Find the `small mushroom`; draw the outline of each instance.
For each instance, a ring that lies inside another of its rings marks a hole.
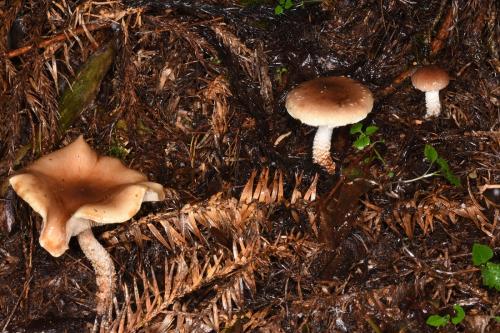
[[[67,250],[70,238],[76,235],[82,250],[91,263],[96,273],[96,280],[98,288],[97,297],[97,314],[104,315],[112,300],[115,282],[115,270],[111,256],[92,234],[91,227],[98,225],[126,222],[138,212],[143,201],[158,201],[164,199],[163,185],[147,181],[146,176],[123,165],[118,159],[98,156],[85,141],[81,135],[76,141],[59,150],[44,156],[9,179],[14,191],[38,213],[42,216],[43,222],[39,239],[40,245],[55,257],[59,257]]]
[[[332,175],[335,171],[335,163],[330,155],[331,139],[333,128],[355,123],[360,121],[365,118],[372,109],[373,105],[373,96],[369,89],[355,80],[345,77],[322,77],[305,82],[299,85],[288,94],[286,100],[286,107],[289,114],[293,117],[308,125],[318,127],[313,144],[313,161],[323,167]]]
[[[494,207],[499,208],[500,208],[500,184],[486,184],[480,187],[480,192],[483,196],[487,203]]]
[[[426,111],[425,118],[439,116],[441,108],[439,96],[439,91],[445,88],[449,83],[449,76],[447,72],[438,66],[430,65],[429,66],[419,67],[411,77],[411,80],[414,87],[419,90],[425,92],[426,106]]]

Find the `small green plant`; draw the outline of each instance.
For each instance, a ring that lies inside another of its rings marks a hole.
[[[113,142],[113,143],[109,148],[109,155],[113,157],[115,157],[119,159],[124,160],[128,154],[129,154],[130,150],[124,147],[121,143],[117,142]]]
[[[491,262],[490,259],[493,258],[493,250],[489,246],[475,243],[472,249],[472,260],[474,265],[480,267],[482,276],[483,285],[496,290],[500,292],[500,264]],[[494,318],[497,319],[497,317]]]
[[[275,15],[280,15],[284,14],[285,10],[287,10],[291,9],[294,5],[294,1],[292,0],[279,0],[279,4],[275,6],[274,11]]]
[[[377,132],[379,128],[378,127],[374,125],[370,125],[365,128],[365,130],[363,130],[363,124],[361,123],[355,123],[350,129],[350,134],[353,135],[358,135],[358,137],[353,144],[353,146],[359,150],[362,150],[372,144],[370,136]],[[383,141],[378,141],[381,142]]]
[[[275,74],[275,78],[278,82],[281,85],[283,82],[283,77],[287,72],[288,74],[288,70],[286,67],[282,66],[281,66],[277,68],[276,67]]]
[[[379,160],[385,168],[387,166],[386,162],[382,157],[378,150],[374,147],[378,143],[384,144],[384,140],[372,141],[371,136],[376,133],[380,129],[374,125],[370,125],[363,129],[363,123],[357,123],[352,125],[350,129],[350,135],[358,135],[352,146],[359,150],[363,150],[366,148],[372,148],[373,155],[365,159],[364,163],[371,163],[375,159]],[[391,169],[387,172],[387,176],[390,178],[394,177],[394,173]]]
[[[450,319],[450,315],[441,316],[439,315],[432,315],[428,317],[426,321],[426,324],[430,326],[440,328],[438,327],[443,327],[449,324]]]
[[[451,318],[451,323],[455,325],[457,325],[461,322],[462,322],[465,317],[465,311],[460,305],[456,304],[453,307],[456,316],[452,317],[448,314],[444,316],[438,315],[432,315],[427,318],[426,323],[426,324],[430,326],[440,328],[438,327],[443,327],[449,324]]]
[[[430,163],[429,167],[424,174],[416,178],[408,180],[402,181],[404,183],[408,183],[420,180],[426,178],[436,176],[441,176],[447,179],[452,185],[457,186],[461,186],[461,182],[459,178],[453,174],[448,164],[447,160],[439,156],[438,152],[436,150],[432,145],[426,144],[424,148],[424,156]],[[436,163],[439,169],[437,171],[429,172]]]

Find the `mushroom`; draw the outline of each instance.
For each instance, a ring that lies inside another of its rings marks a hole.
[[[493,207],[500,208],[500,184],[485,184],[479,188],[481,193],[485,199],[487,203],[493,206]]]
[[[439,116],[441,107],[439,97],[439,91],[445,88],[449,83],[449,76],[447,72],[438,66],[430,65],[429,66],[419,67],[411,77],[411,80],[414,87],[419,90],[425,92],[426,106],[426,111],[425,118]]]
[[[355,123],[360,121],[365,118],[372,109],[373,105],[373,98],[372,94],[368,88],[356,81],[347,77],[323,77],[304,82],[288,93],[286,100],[286,108],[289,114],[293,117],[308,125],[318,127],[314,140],[312,157],[314,162],[322,166],[332,175],[335,171],[335,163],[330,155],[331,139],[333,128]]]
[[[59,150],[42,157],[16,175],[9,179],[14,191],[38,213],[42,216],[43,221],[39,239],[40,245],[55,257],[61,256],[68,248],[70,237],[77,235],[82,250],[91,263],[96,273],[96,280],[98,288],[97,297],[97,314],[104,315],[112,300],[115,282],[115,270],[111,256],[93,235],[91,228],[97,225],[125,222],[135,215],[144,201],[158,201],[165,198],[162,185],[148,181],[142,173],[125,167],[118,159],[98,156],[85,141],[81,135],[76,141]]]

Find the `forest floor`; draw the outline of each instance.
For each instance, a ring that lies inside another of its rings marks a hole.
[[[41,156],[72,142],[81,134],[101,154],[114,156],[166,187],[167,200],[143,205],[139,213],[128,223],[94,228],[94,233],[113,257],[119,278],[111,320],[99,329],[107,332],[500,332],[500,291],[484,286],[481,267],[473,265],[471,252],[474,243],[487,245],[495,252],[491,262],[500,262],[500,116],[499,3],[493,0],[382,1],[290,1],[277,8],[279,1],[125,1],[43,1],[0,0],[0,180],[3,184],[0,205],[0,332],[89,332],[95,324],[95,273],[74,239],[64,255],[55,259],[37,243],[42,219],[7,186],[7,178]],[[318,76],[349,76],[367,86],[374,94],[374,109],[361,124],[378,128],[363,150],[352,146],[358,135],[350,134],[350,126],[334,129],[331,153],[338,166],[335,176],[327,173],[310,160],[315,129],[289,117],[284,104],[287,93],[300,83]],[[412,87],[409,77],[418,66],[435,63],[448,71],[452,81],[440,93],[442,112],[437,118],[425,119],[425,95]],[[87,63],[104,50],[110,50],[101,77],[84,87],[91,92],[66,119],[62,115],[63,98]],[[425,323],[430,315],[455,318],[458,306],[466,312],[464,320],[435,328]],[[423,148],[432,146],[449,168],[441,168],[426,157]]]

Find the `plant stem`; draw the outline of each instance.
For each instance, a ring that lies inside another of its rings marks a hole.
[[[440,175],[440,173],[436,171],[437,172],[429,173],[431,174],[427,173],[427,172],[420,176],[409,180],[399,181],[399,183],[408,183],[420,180],[426,178],[432,177],[438,175]]]
[[[381,156],[380,154],[374,146],[373,149],[373,150],[377,157],[382,163],[384,167],[386,166],[386,162],[385,161]]]

